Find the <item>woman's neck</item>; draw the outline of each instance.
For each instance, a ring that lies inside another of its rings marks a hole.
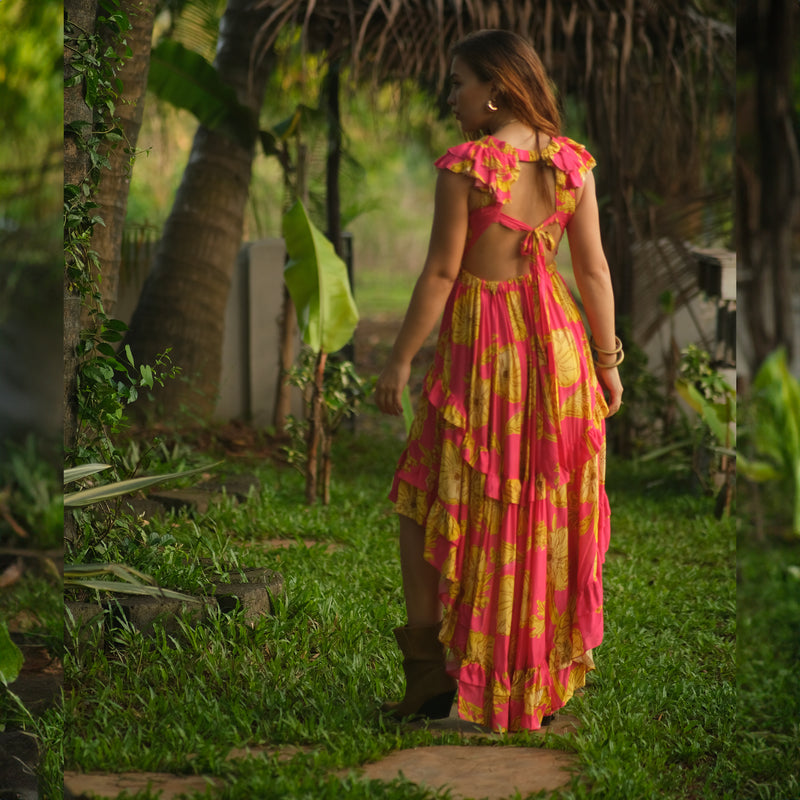
[[[540,132],[535,131],[523,123],[514,118],[500,119],[490,132],[492,136],[500,140],[520,149],[534,149],[545,146],[550,141],[550,137]]]

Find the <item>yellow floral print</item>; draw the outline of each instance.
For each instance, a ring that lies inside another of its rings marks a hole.
[[[507,293],[505,297],[512,329],[514,340],[518,342],[527,342],[529,337],[528,329],[525,321],[520,302],[519,295],[515,293]]]
[[[567,589],[569,578],[569,530],[565,527],[559,527],[551,532],[548,546],[547,569],[548,580],[556,591]]]
[[[552,341],[554,350],[557,373],[557,380],[560,387],[569,387],[574,385],[581,375],[581,364],[574,336],[569,329],[557,329],[552,332]]]
[[[498,349],[494,372],[496,378],[495,391],[498,396],[513,403],[520,403],[522,394],[522,376],[517,348],[514,342]]]
[[[480,324],[480,304],[476,303],[473,292],[466,292],[454,302],[452,320],[452,341],[456,344],[468,345],[474,343]]]

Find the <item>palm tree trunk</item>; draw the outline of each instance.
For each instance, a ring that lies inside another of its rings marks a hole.
[[[173,419],[183,407],[205,419],[214,410],[221,366],[221,350],[227,299],[237,252],[241,241],[253,159],[257,116],[263,100],[270,59],[262,60],[253,74],[249,68],[254,35],[268,13],[251,0],[229,0],[221,24],[215,64],[223,80],[235,89],[240,102],[252,110],[252,143],[249,147],[224,134],[200,126],[195,136],[191,154],[155,256],[154,263],[133,316],[127,338],[137,362],[154,363],[158,355],[169,349],[172,362],[181,369],[183,380],[170,382],[154,393],[159,413]],[[157,408],[140,409],[152,414]]]

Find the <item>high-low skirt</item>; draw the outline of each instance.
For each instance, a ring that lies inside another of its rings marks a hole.
[[[564,705],[594,667],[591,650],[603,640],[602,567],[609,540],[609,509],[605,491],[605,401],[596,376],[580,313],[558,272],[551,266],[541,267],[520,278],[498,282],[484,281],[462,270],[449,297],[443,317],[434,362],[427,374],[406,448],[401,457],[390,495],[397,512],[416,521],[425,531],[425,558],[439,570],[443,620],[440,637],[448,655],[447,669],[458,681],[458,716],[501,732],[540,728],[542,718]]]

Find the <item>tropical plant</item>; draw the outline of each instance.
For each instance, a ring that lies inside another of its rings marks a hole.
[[[738,455],[738,468],[745,477],[755,482],[772,482],[784,487],[791,498],[792,530],[800,536],[800,383],[789,371],[785,350],[781,348],[772,353],[763,363],[753,382],[749,406],[749,423],[746,431],[747,455],[741,450]]]
[[[690,469],[705,492],[714,490],[717,476],[722,476],[722,484],[719,489],[717,513],[721,514],[729,509],[733,488],[736,450],[736,392],[712,365],[709,353],[694,345],[690,345],[682,351],[675,388],[691,413],[683,413],[685,425],[682,434],[673,437],[661,446],[650,450],[638,460],[645,462],[660,459],[667,455],[678,456],[680,469]]]
[[[330,485],[332,466],[332,448],[334,437],[345,419],[353,417],[374,388],[374,379],[365,380],[358,375],[352,362],[339,358],[328,358],[325,363],[322,390],[320,434],[321,444],[319,448],[322,479],[319,492],[324,506],[330,503]],[[291,443],[284,448],[288,461],[305,472],[308,465],[307,457],[310,413],[305,419],[298,419],[289,414],[287,427]],[[310,347],[304,347],[296,365],[289,371],[288,378],[290,384],[301,389],[304,397],[310,400],[314,391],[317,355]]]
[[[64,564],[64,584],[100,591],[172,598],[197,603],[197,599],[188,595],[159,587],[152,578],[128,566],[108,563],[93,563],[89,564]],[[64,508],[80,508],[134,492],[165,481],[190,475],[217,466],[213,464],[198,468],[154,476],[144,476],[65,493]],[[111,468],[108,464],[90,463],[64,470],[64,483],[68,484],[91,476]],[[114,576],[119,580],[99,580],[99,578]]]
[[[6,689],[8,695],[28,718],[31,714],[25,707],[21,700],[14,692],[9,689],[9,685],[15,681],[23,666],[23,655],[21,651],[11,638],[5,621],[0,621],[0,680]]]
[[[336,253],[331,243],[311,221],[302,202],[298,201],[283,217],[283,231],[289,258],[284,271],[285,281],[295,307],[303,341],[314,353],[313,377],[308,405],[308,428],[306,462],[306,499],[309,504],[314,502],[318,493],[318,471],[322,463],[324,475],[330,473],[330,437],[338,424],[338,414],[329,415],[326,411],[325,388],[325,368],[328,355],[342,348],[351,338],[358,320],[358,313],[350,289],[346,266]],[[326,503],[329,496],[324,491]],[[329,483],[325,479],[323,488]]]
[[[675,384],[677,392],[697,415],[699,423],[693,427],[692,446],[692,462],[694,472],[705,489],[710,489],[715,476],[721,474],[723,479],[718,502],[718,513],[729,509],[732,498],[736,457],[736,392],[713,367],[708,353],[693,344],[682,351],[678,378]]]

